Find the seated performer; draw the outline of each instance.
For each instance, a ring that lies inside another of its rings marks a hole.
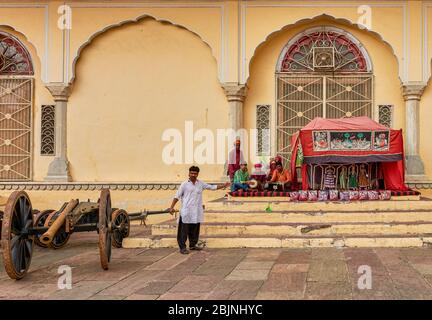
[[[276,169],[273,173],[272,179],[270,181],[269,185],[272,186],[280,186],[282,190],[290,189],[291,187],[292,178],[290,173],[288,169],[284,169],[282,163],[277,161],[276,165]]]
[[[248,191],[249,187],[249,175],[248,171],[247,164],[246,162],[242,162],[240,165],[240,169],[236,171],[233,178],[233,182],[231,185],[231,191],[234,192],[238,190],[244,191]]]
[[[272,179],[274,171],[275,171],[276,167],[276,161],[272,158],[270,159],[269,170],[267,174],[267,181],[270,181]]]
[[[250,177],[253,180],[257,181],[257,184],[256,189],[259,190],[263,190],[263,188],[266,183],[266,174],[262,169],[262,164],[260,163],[258,163],[254,165],[254,169]],[[252,186],[250,187],[254,189]]]

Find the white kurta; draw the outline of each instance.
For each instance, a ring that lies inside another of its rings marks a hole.
[[[194,185],[189,179],[181,184],[175,196],[176,199],[181,200],[181,211],[180,213],[183,223],[202,223],[204,219],[204,214],[202,198],[202,193],[204,189],[215,190],[217,189],[217,186],[208,184],[197,179]]]

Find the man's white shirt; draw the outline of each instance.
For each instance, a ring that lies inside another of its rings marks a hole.
[[[180,213],[183,223],[202,223],[204,220],[204,213],[202,199],[202,193],[204,189],[211,190],[217,190],[217,185],[211,185],[197,179],[194,185],[190,180],[188,180],[183,182],[180,186],[174,198],[181,200],[181,211]]]

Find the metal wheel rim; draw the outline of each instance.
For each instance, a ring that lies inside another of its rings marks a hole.
[[[113,212],[112,217],[112,243],[113,247],[121,248],[122,246],[122,240],[127,237],[129,236],[130,228],[130,220],[128,215],[125,210],[120,209],[118,209]]]
[[[55,210],[45,210],[43,211],[38,213],[35,217],[34,222],[34,226],[37,227],[44,227],[48,217],[52,214],[51,213],[55,212]],[[48,248],[48,245],[44,244],[45,243],[40,242],[39,237],[41,235],[35,235],[34,237],[34,241],[37,246],[44,248]]]
[[[112,236],[111,227],[111,215],[112,211],[111,206],[111,201],[109,189],[102,189],[99,201],[99,220],[98,224],[99,236],[99,248],[101,265],[104,270],[107,270],[110,261],[111,255]]]
[[[59,249],[65,246],[68,241],[70,237],[71,233],[66,232],[64,226],[62,226],[56,233],[48,247],[52,248],[53,249]],[[49,227],[51,225],[51,221],[59,211],[53,209],[46,219],[44,225],[45,227]]]
[[[31,201],[28,196],[24,191],[15,191],[10,196],[6,205],[3,219],[2,236],[1,245],[2,243],[3,252],[2,252],[5,269],[10,278],[15,279],[20,279],[24,277],[30,265],[33,251],[34,236],[29,236],[26,232],[34,225]]]

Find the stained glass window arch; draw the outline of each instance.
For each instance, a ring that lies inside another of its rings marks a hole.
[[[34,75],[33,65],[30,54],[23,44],[14,36],[8,33],[0,31],[0,75],[4,76],[11,75]]]
[[[338,72],[342,73],[347,72],[361,72],[366,73],[372,71],[372,64],[367,52],[360,42],[353,36],[349,33],[341,29],[329,26],[321,26],[314,28],[308,29],[302,32],[289,41],[282,51],[279,57],[276,69],[277,72],[305,73],[320,72]]]

